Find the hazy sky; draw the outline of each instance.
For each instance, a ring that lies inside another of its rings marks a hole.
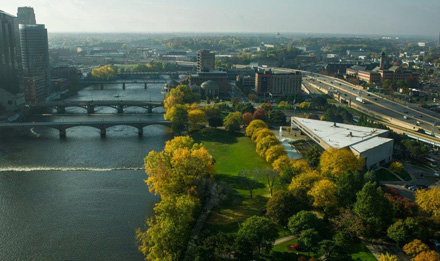
[[[440,28],[440,0],[281,0],[138,0],[0,0],[0,9],[14,15],[18,6],[34,6],[38,23],[44,23],[50,32],[290,32],[372,34],[438,35]]]

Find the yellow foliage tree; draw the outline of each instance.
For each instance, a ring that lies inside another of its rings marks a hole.
[[[344,173],[344,172],[349,171],[355,172],[355,171],[363,168],[364,164],[364,160],[357,157],[350,151],[346,149],[331,149],[327,151],[324,151],[321,156],[320,161],[321,174],[322,173],[325,175],[329,175],[333,177],[337,177]]]
[[[107,65],[92,69],[92,74],[91,72],[92,77],[103,80],[108,80],[117,76],[117,68],[112,65]]]
[[[397,256],[389,254],[387,251],[385,254],[381,254],[379,260],[380,261],[398,261],[398,260]]]
[[[306,160],[301,159],[299,160],[294,160],[292,163],[292,168],[294,173],[297,174],[308,172],[311,172],[312,170],[312,169]]]
[[[440,259],[440,255],[435,251],[432,250],[430,251],[423,252],[419,254],[415,257],[414,261],[439,261]]]
[[[335,183],[327,179],[323,179],[315,182],[311,190],[309,190],[307,194],[311,198],[312,204],[315,207],[320,208],[326,211],[333,208],[337,206],[338,202],[336,194],[337,192],[337,187]]]
[[[304,109],[310,108],[311,103],[309,102],[303,101],[305,102],[303,102],[299,104],[299,108]]]
[[[256,119],[258,120],[253,120],[246,128],[246,136],[248,137],[252,137],[253,133],[257,131],[258,129],[267,128],[268,128],[268,126],[264,121],[260,120]]]
[[[274,145],[276,146],[272,146],[266,151],[265,156],[266,154],[266,158],[265,158],[268,163],[272,163],[277,159],[282,156],[287,154],[286,150],[285,149],[282,145]]]
[[[414,239],[413,241],[404,245],[403,250],[406,254],[414,257],[415,256],[423,252],[428,251],[430,250],[429,246],[425,244],[420,240],[418,239]]]
[[[261,128],[254,132],[252,136],[251,135],[251,140],[255,143],[257,143],[263,138],[267,136],[274,136],[274,133],[270,130],[266,128]]]
[[[277,171],[281,174],[286,168],[290,168],[293,162],[292,158],[291,160],[287,155],[283,155],[279,157],[272,163],[272,168]]]
[[[195,143],[191,137],[178,137],[166,143],[165,148],[162,152],[151,151],[144,161],[145,169],[148,176],[146,182],[150,191],[156,194],[160,193],[162,198],[179,194],[188,194],[192,195],[197,193],[196,189],[199,181],[204,178],[212,178],[215,172],[215,169],[212,156],[209,153],[202,145]]]
[[[279,144],[280,143],[278,139],[276,137],[272,136],[266,136],[266,137],[260,140],[260,142],[258,142],[256,148],[256,152],[261,156],[265,158],[266,156],[266,151],[271,147]]]
[[[185,103],[183,101],[184,94],[183,92],[176,89],[172,89],[164,100],[164,108],[166,111],[170,109],[177,104],[181,104]]]
[[[391,163],[388,169],[392,172],[396,173],[397,174],[401,174],[401,173],[403,169],[403,164],[401,162],[395,161]]]
[[[416,201],[417,205],[424,211],[436,217],[440,217],[440,188],[435,187],[428,190],[419,190],[415,193]]]
[[[190,110],[188,114],[188,121],[191,130],[197,130],[206,125],[207,121],[207,117],[204,111],[203,111],[199,109],[192,109],[194,110]]]
[[[297,198],[303,202],[308,202],[308,199],[307,192],[314,186],[315,182],[322,180],[324,178],[321,174],[316,171],[307,171],[309,172],[304,172],[294,177],[288,188],[296,198]]]

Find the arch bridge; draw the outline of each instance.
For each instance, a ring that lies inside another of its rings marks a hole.
[[[55,129],[59,131],[59,135],[62,139],[66,137],[66,130],[70,128],[81,126],[85,126],[95,128],[99,130],[101,137],[105,137],[107,129],[114,126],[130,126],[138,129],[138,135],[141,136],[143,135],[143,128],[147,126],[154,125],[160,125],[170,127],[171,123],[168,121],[163,120],[155,121],[142,121],[140,118],[139,120],[125,121],[94,121],[72,122],[34,122],[12,123],[0,123],[0,130],[13,130],[21,132],[28,131],[33,128],[39,127],[43,127]]]
[[[96,107],[109,107],[117,109],[118,114],[122,114],[124,112],[124,108],[131,107],[138,107],[147,109],[148,113],[152,113],[154,108],[164,107],[163,106],[162,102],[155,102],[133,101],[61,101],[59,102],[49,102],[36,104],[31,106],[31,108],[49,108],[56,109],[59,114],[65,113],[67,107],[78,107],[83,108],[87,110],[88,114],[93,114]]]

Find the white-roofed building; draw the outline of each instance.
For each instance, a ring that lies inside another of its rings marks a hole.
[[[353,153],[355,155],[365,159],[366,167],[370,169],[391,161],[392,157],[394,140],[386,137],[388,137],[390,131],[379,129],[331,122],[294,117],[293,116],[291,122],[292,130],[298,129],[312,139],[323,148],[327,150],[332,148],[337,149],[350,149]]]

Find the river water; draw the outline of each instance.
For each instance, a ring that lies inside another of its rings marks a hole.
[[[26,136],[4,136],[0,138],[0,260],[140,260],[144,257],[138,252],[135,237],[135,229],[139,227],[144,228],[145,218],[151,215],[153,206],[159,198],[149,193],[146,185],[143,181],[146,177],[143,168],[143,159],[149,151],[163,149],[164,143],[172,137],[171,129],[158,125],[145,127],[143,137],[138,137],[137,129],[126,126],[116,126],[108,129],[106,138],[100,138],[99,130],[88,127],[76,127],[67,130],[67,139],[60,139],[58,130],[46,129],[35,129]],[[68,100],[131,100],[158,101],[163,99],[162,88],[164,84],[149,84],[146,91],[142,85],[128,85],[124,91],[121,85],[106,85],[104,90],[100,90],[98,86],[84,89]],[[164,116],[159,113],[147,114],[144,108],[127,108],[124,115],[116,115],[116,109],[99,107],[94,115],[87,115],[84,108],[66,108],[66,115],[41,114],[30,120],[54,121],[143,119],[162,120]]]

